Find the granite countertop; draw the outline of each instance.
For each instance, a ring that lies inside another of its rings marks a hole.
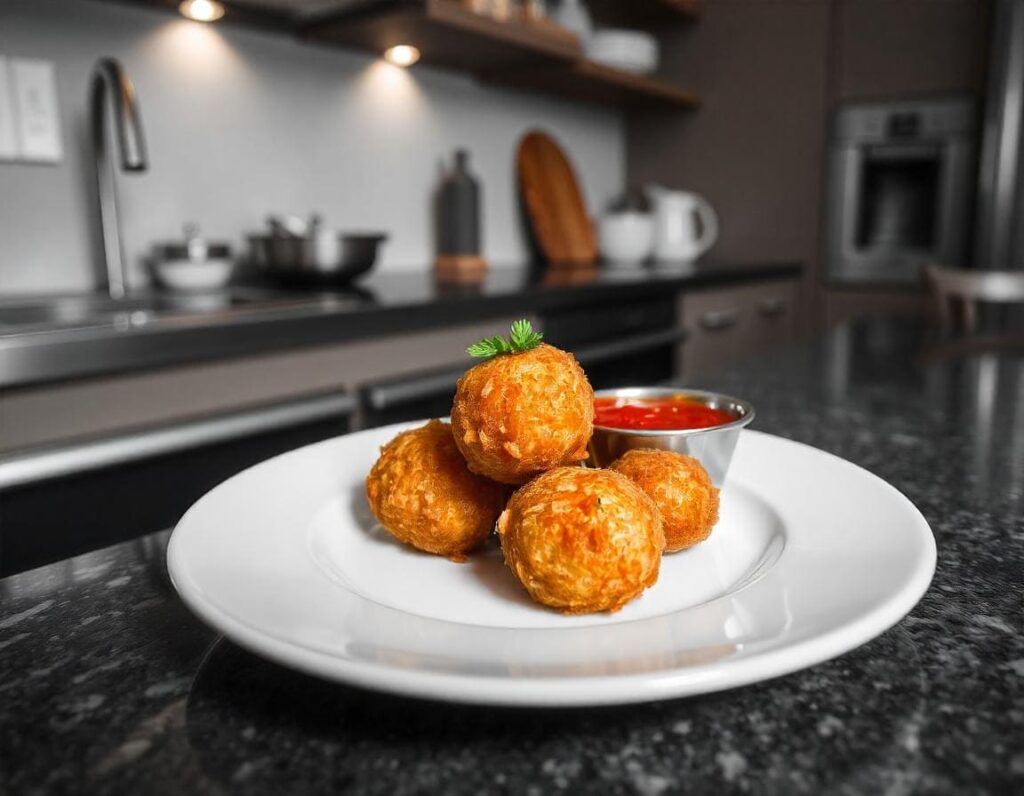
[[[44,328],[19,332],[17,326],[0,327],[0,389],[266,352],[487,319],[500,315],[551,311],[588,303],[619,302],[677,291],[799,276],[804,268],[797,262],[702,262],[695,264],[656,268],[568,268],[537,270],[520,267],[494,267],[481,285],[437,284],[431,271],[376,273],[349,289],[332,291],[283,290],[255,283],[218,296],[177,297],[177,309],[163,316],[134,311],[108,323],[86,327]],[[171,302],[169,295],[142,294],[132,297],[146,305],[146,301]],[[13,303],[7,299],[0,301],[0,309]]]
[[[913,613],[881,637],[835,660],[775,680],[704,697],[617,708],[554,710],[460,707],[383,695],[319,681],[270,664],[217,637],[184,609],[166,579],[162,535],[126,543],[0,581],[0,792],[193,793],[363,792],[368,793],[639,793],[698,792],[821,793],[1024,793],[1024,587],[1024,359],[1007,354],[921,360],[922,330],[915,325],[873,322],[850,327],[700,380],[701,385],[749,397],[757,406],[756,428],[830,450],[880,475],[905,493],[923,512],[938,539],[938,565],[933,584]]]

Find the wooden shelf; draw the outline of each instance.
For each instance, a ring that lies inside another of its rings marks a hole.
[[[541,25],[520,21],[502,22],[470,11],[456,0],[387,1],[356,4],[344,12],[317,19],[303,29],[304,36],[317,40],[379,53],[396,44],[411,44],[420,49],[422,62],[466,71],[488,82],[617,107],[632,108],[693,108],[700,103],[695,94],[656,77],[637,75],[586,60],[576,37],[549,23]],[[695,0],[636,0],[620,5],[635,8],[669,7],[678,21],[683,9],[695,7]]]
[[[658,77],[634,74],[586,60],[581,60],[571,64],[548,68],[538,67],[480,73],[480,78],[493,83],[543,92],[614,107],[641,109],[671,108],[680,109],[692,109],[700,105],[699,97],[693,92],[685,90]]]
[[[473,12],[458,0],[337,0],[337,6],[311,17],[299,15],[304,0],[224,0],[230,21],[296,34],[306,39],[370,52],[379,56],[392,45],[411,44],[420,49],[422,62],[467,72],[487,82],[619,108],[686,109],[700,105],[696,94],[657,77],[638,75],[586,60],[577,37],[549,21],[536,23],[519,20],[501,21]],[[685,22],[696,17],[700,0],[586,0],[600,23],[657,26]],[[178,0],[120,0],[140,4],[176,7]]]
[[[420,50],[423,62],[472,72],[520,66],[535,66],[539,63],[570,63],[582,57],[577,37],[567,32],[550,32],[548,27],[520,21],[505,22],[472,12],[455,0],[424,0],[417,2],[386,2],[364,3],[344,12],[321,17],[303,28],[303,35],[312,39],[379,53],[396,44],[412,44]]]

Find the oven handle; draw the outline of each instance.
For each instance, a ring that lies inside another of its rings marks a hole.
[[[282,402],[191,421],[176,423],[96,440],[47,447],[42,449],[0,457],[0,490],[22,486],[61,477],[71,476],[209,445],[280,430],[350,414],[355,410],[355,399],[348,394],[334,392]]]
[[[465,373],[466,367],[458,367],[395,380],[363,388],[363,399],[375,411],[385,411],[406,403],[432,397],[454,388],[457,381]],[[634,335],[612,342],[579,349],[573,353],[581,364],[597,364],[614,358],[636,354],[658,347],[679,342],[688,335],[684,329],[672,329],[659,332]]]
[[[939,159],[942,155],[942,145],[931,143],[924,143],[896,144],[887,142],[883,144],[873,144],[866,147],[868,158],[876,162],[895,162],[906,160]]]

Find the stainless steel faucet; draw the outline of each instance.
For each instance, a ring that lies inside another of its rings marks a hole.
[[[141,121],[134,87],[119,63],[111,58],[103,58],[96,64],[91,81],[90,115],[99,200],[101,231],[107,290],[112,298],[122,298],[127,290],[126,264],[121,240],[114,167],[110,154],[107,137],[106,110],[109,100],[113,113],[113,122],[117,133],[122,171],[131,172],[144,172],[147,168],[147,156]]]

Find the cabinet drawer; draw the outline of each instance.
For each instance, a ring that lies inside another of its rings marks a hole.
[[[753,331],[751,343],[751,353],[768,350],[787,344],[795,338],[797,327],[797,311],[798,297],[796,285],[791,283],[783,283],[772,287],[754,299],[751,315],[751,327]]]
[[[682,295],[679,300],[679,310],[683,325],[689,333],[688,339],[678,350],[678,369],[686,375],[726,366],[745,357],[782,345],[793,339],[796,327],[796,285],[793,280],[739,286],[725,289],[694,292]]]

